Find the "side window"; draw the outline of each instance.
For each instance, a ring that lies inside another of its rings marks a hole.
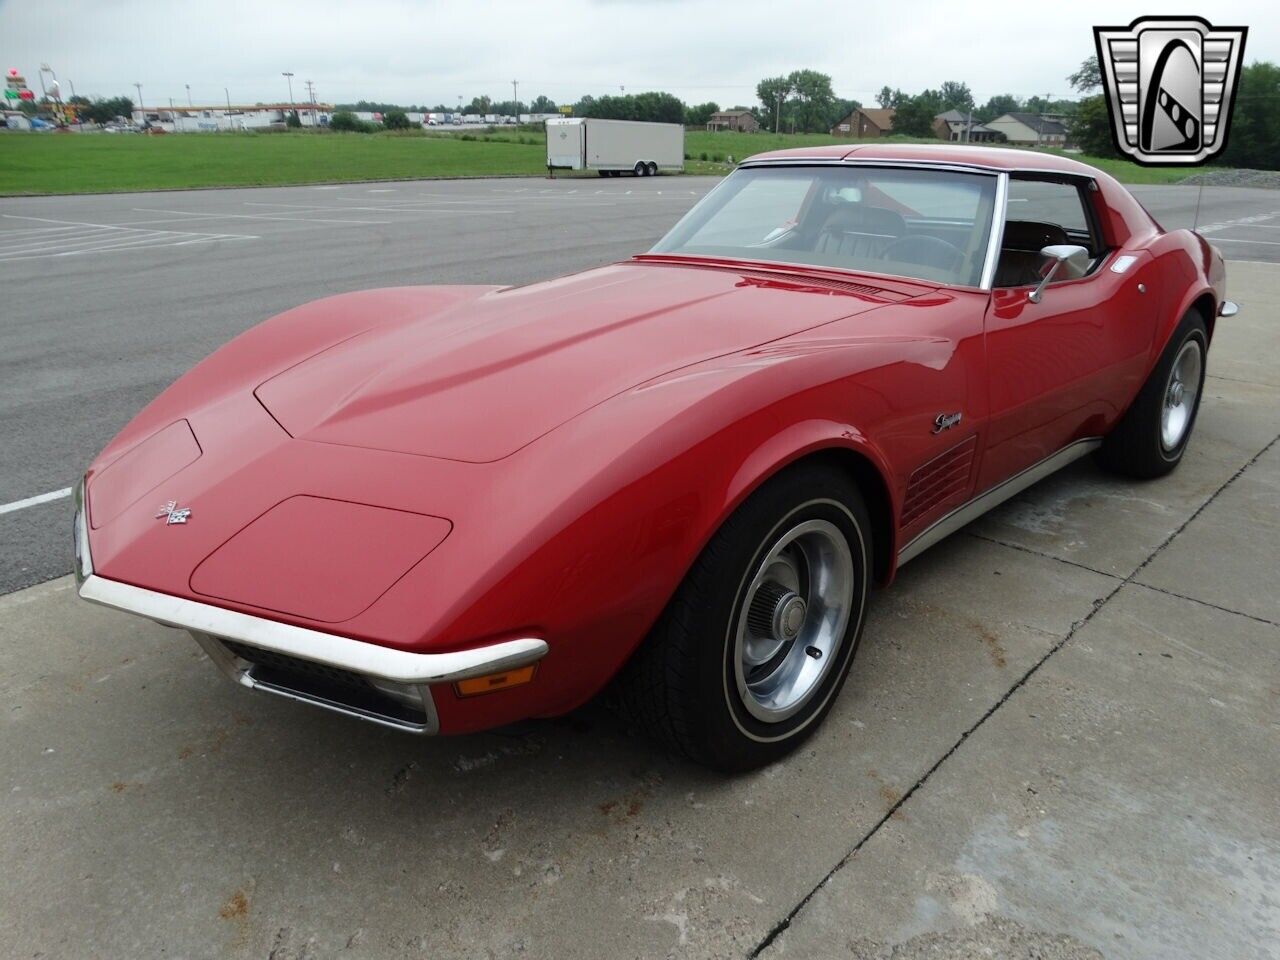
[[[1095,230],[1093,219],[1089,216],[1083,187],[1074,182],[1010,178],[1008,206],[1000,256],[994,286],[1005,287],[1035,284],[1040,281],[1042,262],[1039,251],[1049,245],[1072,244],[1084,246],[1095,260],[1102,254],[1102,243]],[[1066,275],[1059,275],[1054,282],[1073,278]]]

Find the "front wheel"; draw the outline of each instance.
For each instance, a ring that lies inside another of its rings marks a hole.
[[[1204,318],[1194,308],[1182,319],[1153,370],[1129,409],[1105,439],[1098,455],[1102,464],[1116,473],[1142,479],[1156,478],[1170,473],[1180,462],[1194,427],[1205,378],[1208,336]]]
[[[699,556],[653,630],[620,677],[618,701],[624,713],[646,731],[697,762],[725,771],[746,771],[774,761],[798,746],[822,721],[847,676],[859,639],[866,605],[871,552],[871,528],[864,502],[846,476],[827,466],[807,465],[793,468],[768,481],[728,519]]]

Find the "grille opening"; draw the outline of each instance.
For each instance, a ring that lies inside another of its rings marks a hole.
[[[407,724],[426,725],[429,719],[424,708],[403,702],[374,687],[367,678],[357,673],[220,638],[221,643],[233,654],[251,665],[247,674],[256,684],[270,687],[323,703],[329,703]]]

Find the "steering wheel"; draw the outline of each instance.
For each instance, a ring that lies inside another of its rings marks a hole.
[[[927,235],[905,235],[888,244],[881,255],[882,259],[922,265],[949,271],[957,269],[964,260],[964,253],[954,245],[940,238]]]

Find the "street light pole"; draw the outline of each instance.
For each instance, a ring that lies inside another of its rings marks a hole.
[[[138,107],[142,124],[145,128],[146,122],[145,110],[142,103],[141,84],[136,82],[134,83],[138,96]]]
[[[294,106],[294,101],[291,82],[294,72],[286,71],[281,74],[285,76],[288,82],[290,107],[291,111],[296,113],[296,110]]]
[[[224,93],[226,97],[228,129],[230,131],[234,131],[234,124],[232,118],[231,104],[229,94],[229,88],[224,87]]]
[[[193,106],[190,89],[190,84],[185,84],[186,92],[187,92],[189,108],[193,110]]]

